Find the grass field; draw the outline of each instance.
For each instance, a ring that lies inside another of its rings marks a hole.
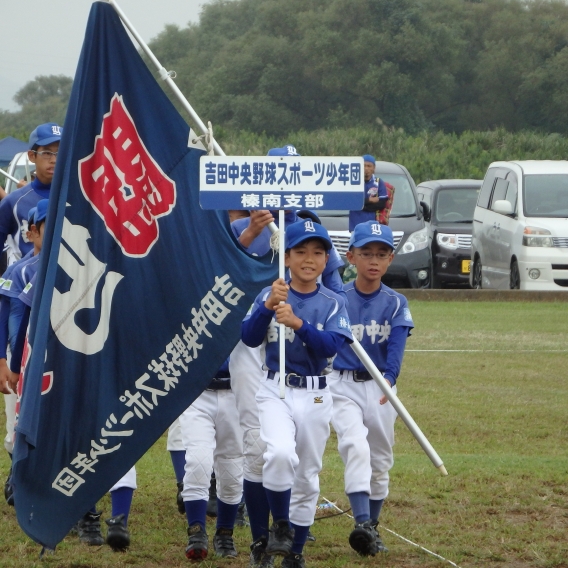
[[[312,529],[318,540],[305,549],[308,567],[438,567],[451,565],[395,537],[387,528],[463,567],[568,568],[568,323],[566,303],[429,302],[410,301],[416,329],[409,342],[399,383],[399,396],[444,461],[450,476],[441,477],[399,419],[394,466],[391,475],[391,493],[383,509],[381,534],[390,553],[372,558],[358,558],[346,542],[353,521],[343,516],[317,521]],[[92,548],[81,545],[76,537],[66,537],[54,554],[38,560],[39,547],[22,534],[16,522],[14,510],[1,502],[0,567],[127,567],[187,566],[184,551],[186,542],[185,521],[175,507],[175,481],[163,436],[139,463],[138,484],[130,520],[132,547],[128,553],[114,554],[108,547]],[[329,440],[321,480],[321,495],[347,508],[342,485],[342,467],[333,435]],[[201,563],[202,568],[248,566],[249,529],[239,528],[236,533],[240,556],[235,561],[213,560]],[[4,451],[0,458],[2,482],[9,467]],[[98,504],[108,518],[111,509],[108,496]]]

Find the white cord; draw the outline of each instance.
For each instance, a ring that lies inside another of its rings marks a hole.
[[[411,545],[416,547],[431,555],[448,563],[456,568],[460,568],[457,564],[417,544],[391,530],[380,524],[381,530],[385,530],[390,533]],[[354,519],[353,516],[343,511],[334,503],[330,501],[326,498],[322,496],[322,499],[328,503],[334,508],[338,511],[345,514],[348,518]]]

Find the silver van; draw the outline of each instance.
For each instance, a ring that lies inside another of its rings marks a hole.
[[[495,162],[490,165],[481,188],[474,214],[472,236],[472,268],[469,282],[473,288],[539,290],[568,290],[568,161],[520,161]]]

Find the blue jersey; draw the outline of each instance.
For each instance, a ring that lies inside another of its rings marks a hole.
[[[18,268],[21,264],[27,261],[33,257],[33,249],[22,258],[9,266],[8,267],[0,279],[0,295],[6,295],[10,296],[9,291],[11,290],[13,283],[13,277],[12,277],[14,270]]]
[[[317,290],[308,294],[301,294],[290,288],[288,295],[287,303],[290,304],[295,315],[318,330],[335,333],[350,341],[352,340],[348,316],[343,298],[319,284]],[[286,328],[286,373],[295,373],[302,376],[320,376],[329,363],[327,357],[307,347],[297,332],[290,328]],[[265,359],[267,368],[275,372],[279,372],[279,325],[273,315],[266,331]],[[256,310],[263,310],[269,312],[263,304],[271,293],[271,287],[266,287],[257,297],[250,312],[245,318],[245,323]]]
[[[406,298],[401,294],[382,284],[377,292],[370,294],[363,294],[356,289],[355,282],[350,282],[344,286],[348,301],[347,311],[350,319],[353,336],[359,341],[378,369],[391,379],[392,385],[396,381],[402,360],[404,348],[404,343],[400,344],[389,342],[393,329],[398,327],[403,328],[403,336],[406,337],[414,326]],[[333,368],[339,370],[353,370],[362,371],[367,370],[352,349],[348,346],[344,345],[333,362]],[[402,350],[401,352],[389,353],[391,347]]]
[[[27,284],[17,298],[27,306],[31,308],[35,291],[35,286],[37,275],[37,271],[30,280]]]
[[[337,272],[338,268],[342,267],[344,263],[334,245],[329,252],[329,258],[321,277],[323,285],[334,292],[343,296],[343,287],[341,278]],[[258,237],[253,241],[249,247],[244,249],[250,254],[256,256],[262,256],[266,254],[270,251],[270,244],[271,232],[269,228],[265,227]],[[250,225],[250,217],[234,220],[231,226],[234,236],[238,239],[241,234]],[[285,221],[285,226],[301,220],[297,215],[295,211],[286,212]]]
[[[4,294],[5,295],[12,298],[18,298],[20,294],[35,275],[39,266],[40,254],[32,256],[23,261],[16,266],[12,272],[12,283],[9,290],[3,290]]]
[[[388,194],[386,186],[380,178],[375,178],[373,175],[370,180],[365,183],[365,202],[367,205],[369,197],[373,196],[377,196],[381,199],[388,199]],[[353,231],[356,225],[371,220],[376,220],[376,211],[366,211],[350,211],[349,216],[349,231]]]
[[[51,186],[43,184],[37,178],[29,184],[7,195],[0,203],[0,251],[4,247],[7,237],[11,237],[9,256],[20,258],[33,249],[33,244],[27,240],[26,233],[28,230],[28,224],[27,220],[29,211],[32,207],[35,207],[40,200],[49,198]]]

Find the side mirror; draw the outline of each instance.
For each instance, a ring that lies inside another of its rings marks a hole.
[[[419,203],[423,213],[424,219],[428,223],[431,219],[431,212],[430,208],[426,202],[422,201],[419,202]]]
[[[513,205],[509,201],[505,200],[497,200],[493,203],[492,210],[496,213],[509,216],[514,214]]]

